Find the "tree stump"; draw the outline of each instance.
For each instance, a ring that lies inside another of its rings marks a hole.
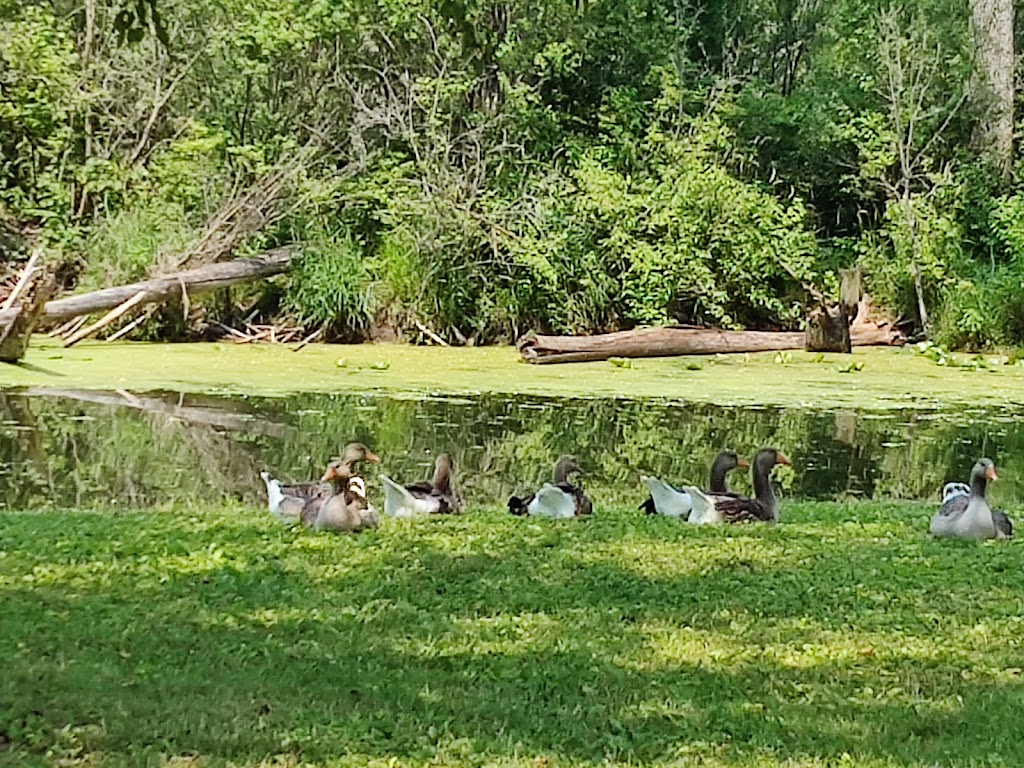
[[[846,313],[841,305],[829,305],[821,303],[809,312],[807,320],[808,324],[805,333],[805,350],[815,352],[833,352],[850,353],[852,349],[849,320]]]
[[[26,293],[32,297],[27,302],[14,304],[8,308],[0,310],[0,361],[10,363],[18,362],[25,354],[31,335],[42,315],[46,303],[55,292],[55,285],[51,277],[37,281],[32,291]]]

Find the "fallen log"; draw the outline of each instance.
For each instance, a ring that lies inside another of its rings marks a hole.
[[[593,336],[548,336],[528,333],[516,343],[524,361],[540,364],[595,361],[616,357],[653,357],[803,349],[805,345],[805,332],[728,331],[716,329],[684,326],[668,326],[610,333]],[[871,323],[856,323],[849,329],[853,346],[899,345],[906,341],[901,333],[890,326]]]
[[[137,302],[143,304],[162,302],[181,297],[186,290],[189,295],[229,286],[238,283],[267,277],[286,272],[291,266],[292,254],[289,248],[279,248],[256,257],[212,264],[173,274],[125,285],[113,287],[47,302],[43,308],[41,320],[48,323],[62,323],[74,317],[112,309],[121,306],[139,294],[144,294]]]

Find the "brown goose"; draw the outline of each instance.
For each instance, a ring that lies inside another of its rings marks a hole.
[[[316,531],[325,530],[335,532],[356,532],[380,525],[380,518],[376,510],[367,500],[365,483],[361,477],[353,477],[348,480],[344,491],[333,494],[325,500],[314,500],[308,503],[302,512],[300,518],[304,526],[313,527]]]
[[[791,464],[790,458],[773,448],[764,448],[757,453],[752,466],[752,471],[755,497],[751,498],[735,494],[705,493],[692,486],[684,487],[684,491],[690,494],[693,500],[693,510],[688,521],[697,524],[715,524],[757,521],[773,523],[779,521],[780,513],[778,503],[771,485],[769,475],[776,464]]]
[[[508,506],[510,513],[521,516],[526,515],[562,519],[567,519],[591,514],[593,510],[592,502],[583,490],[567,481],[570,474],[582,472],[575,458],[571,456],[563,456],[558,460],[553,473],[553,483],[546,483],[534,494],[521,498],[514,496],[509,499]]]
[[[459,514],[462,509],[461,500],[452,484],[453,460],[450,454],[442,453],[436,457],[434,474],[431,480],[414,483],[403,486],[385,475],[381,475],[385,495],[384,514],[389,517],[404,518],[432,514]]]
[[[320,481],[290,484],[282,483],[265,471],[259,473],[265,484],[268,498],[268,508],[271,514],[284,521],[293,522],[298,520],[307,504],[314,502],[322,502],[331,496],[344,491],[349,480],[357,474],[356,465],[363,461],[374,463],[380,462],[380,458],[361,443],[350,443],[344,449],[341,457],[331,462]]]
[[[648,488],[651,495],[638,507],[649,515],[658,514],[666,516],[688,518],[693,508],[692,496],[684,491],[658,478],[647,476],[641,476],[641,480]],[[710,477],[709,493],[730,494],[726,474],[736,468],[749,468],[749,462],[734,451],[724,451],[719,453],[712,465]]]

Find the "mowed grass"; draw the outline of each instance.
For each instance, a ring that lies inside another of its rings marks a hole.
[[[789,502],[779,526],[696,529],[629,510],[601,510],[591,521],[525,521],[490,508],[455,518],[387,522],[380,530],[353,538],[282,528],[261,510],[230,506],[131,514],[67,510],[0,515],[0,765],[123,766],[578,766],[585,765],[826,766],[1018,766],[1024,763],[1020,719],[1024,713],[1022,549],[1016,542],[938,542],[925,534],[932,505]]]

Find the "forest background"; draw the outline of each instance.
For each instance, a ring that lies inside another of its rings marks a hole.
[[[605,0],[302,0],[0,1],[0,256],[13,271],[33,247],[43,247],[65,290],[94,288],[192,266],[213,237],[222,238],[220,253],[237,258],[292,243],[298,254],[290,275],[193,300],[137,328],[133,338],[183,338],[245,317],[298,324],[342,340],[401,337],[424,327],[454,343],[508,342],[527,330],[582,334],[676,321],[735,328],[798,328],[813,286],[835,295],[839,270],[860,265],[876,305],[943,345],[971,348],[1024,344],[1024,169],[1014,151],[1014,15],[1010,0]]]

